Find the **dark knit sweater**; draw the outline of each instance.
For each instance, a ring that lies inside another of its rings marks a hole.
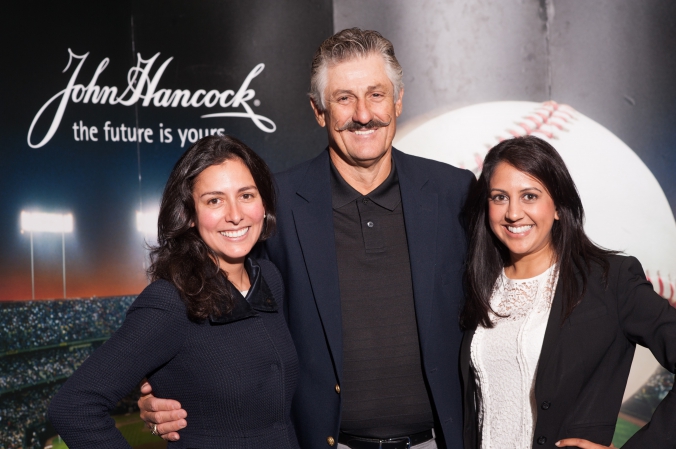
[[[298,445],[290,417],[290,407],[298,375],[297,357],[282,313],[283,287],[281,276],[272,263],[262,259],[248,265],[256,273],[262,270],[262,277],[252,280],[252,288],[246,300],[239,295],[235,296],[235,309],[231,315],[198,323],[188,320],[185,306],[174,285],[161,279],[148,286],[131,306],[122,327],[76,371],[56,395],[49,408],[49,418],[70,449],[130,448],[116,427],[108,412],[143,378],[148,377],[156,396],[178,400],[187,412],[188,427],[180,431],[180,441],[169,443],[171,448],[280,448],[297,449]]]

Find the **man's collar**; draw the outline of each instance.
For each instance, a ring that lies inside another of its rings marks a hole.
[[[401,196],[399,190],[399,182],[396,167],[392,158],[392,168],[387,178],[378,186],[368,194],[363,195],[348,184],[338,171],[332,161],[330,162],[331,172],[332,202],[333,209],[338,209],[359,198],[365,197],[379,205],[391,211],[394,210],[401,201]]]

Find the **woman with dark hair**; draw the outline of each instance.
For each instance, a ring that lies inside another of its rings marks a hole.
[[[470,238],[466,276],[467,300],[460,319],[465,332],[461,353],[461,368],[465,389],[465,449],[573,447],[588,449],[610,447],[636,344],[647,346],[663,366],[673,373],[676,369],[676,310],[653,290],[638,260],[596,246],[584,233],[584,211],[576,187],[561,157],[551,145],[533,136],[503,141],[488,152],[482,172],[467,201],[466,216]],[[673,420],[676,415],[676,400],[670,392],[655,412],[652,421],[627,442],[624,448],[676,448]]]
[[[228,136],[208,136],[191,146],[175,165],[164,190],[158,221],[158,245],[151,250],[152,263],[148,271],[152,282],[133,303],[121,328],[77,370],[56,395],[49,408],[49,418],[70,449],[130,448],[109,414],[117,402],[146,376],[160,395],[177,399],[188,414],[191,425],[181,431],[180,441],[168,443],[175,448],[299,448],[290,417],[290,404],[297,382],[298,362],[282,311],[283,287],[281,276],[271,262],[252,258],[248,255],[256,243],[269,237],[275,231],[275,192],[271,173],[263,160],[239,140]]]

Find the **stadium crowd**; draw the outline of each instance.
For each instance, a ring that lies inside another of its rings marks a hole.
[[[48,405],[52,397],[58,390],[61,384],[52,384],[15,393],[7,394],[3,395],[0,399],[0,440],[2,449],[23,449],[24,436],[27,429],[34,425],[45,422],[45,416]]]
[[[94,350],[94,346],[90,345],[85,347],[71,348],[55,348],[39,351],[0,357],[0,392],[11,390],[37,384],[70,376]]]
[[[655,409],[673,388],[675,376],[663,367],[659,366],[645,384],[630,398],[625,401],[622,405],[621,412],[645,423],[649,422]]]
[[[11,302],[0,302],[0,358],[0,449],[32,449],[42,447],[34,440],[28,447],[24,446],[26,431],[46,423],[46,413],[49,402],[65,380],[93,351],[99,343],[71,346],[83,341],[108,338],[123,322],[126,311],[136,296],[122,296],[71,300]],[[119,404],[125,411],[134,405],[133,397]],[[67,342],[70,346],[50,348]]]
[[[121,297],[80,299],[76,300],[12,302],[0,303],[0,333],[4,336],[0,342],[0,352],[53,345],[61,343],[108,337],[121,325],[127,309],[136,296],[123,296]]]

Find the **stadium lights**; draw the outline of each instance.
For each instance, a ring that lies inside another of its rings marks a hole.
[[[74,221],[72,213],[61,214],[38,212],[30,212],[22,211],[20,216],[21,222],[21,233],[30,232],[31,270],[32,299],[35,299],[34,265],[33,233],[37,232],[50,233],[61,233],[62,237],[62,264],[63,294],[64,300],[66,297],[66,274],[65,251],[65,233],[69,233],[73,232],[73,223]]]
[[[149,253],[146,251],[150,250],[148,245],[153,245],[157,243],[158,224],[159,206],[158,208],[142,211],[136,211],[136,223],[137,231],[143,235],[145,243],[144,248],[144,252],[143,269],[146,270],[148,268],[150,261]]]
[[[67,214],[62,214],[35,212],[31,212],[21,211],[21,228],[22,232],[26,231],[31,232],[69,233],[73,231],[73,215],[69,213]]]
[[[144,235],[155,236],[157,235],[157,231],[158,215],[159,211],[156,210],[151,212],[146,212],[136,211],[136,220],[137,230]]]

